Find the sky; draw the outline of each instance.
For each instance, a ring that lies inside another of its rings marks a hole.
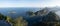
[[[60,0],[0,0],[0,7],[49,7],[60,6]]]
[[[43,7],[49,7],[60,6],[60,0],[40,0],[41,7],[45,6]]]
[[[0,7],[40,7],[40,0],[0,0]]]

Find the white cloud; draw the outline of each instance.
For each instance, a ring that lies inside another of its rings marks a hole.
[[[49,7],[60,6],[60,0],[45,0],[42,2],[40,3],[44,5],[42,6]]]

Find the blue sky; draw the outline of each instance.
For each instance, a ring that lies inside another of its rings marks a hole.
[[[0,7],[49,7],[60,6],[60,0],[0,0]]]
[[[40,7],[40,6],[39,3],[40,5],[40,0],[0,0],[0,7]]]

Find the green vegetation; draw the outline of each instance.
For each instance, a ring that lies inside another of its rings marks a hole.
[[[0,20],[6,20],[7,17],[0,13]]]
[[[34,12],[30,11],[26,11],[28,12],[25,14],[27,14],[31,17],[35,16]]]
[[[27,26],[28,22],[27,21],[22,18],[24,17],[21,17],[21,16],[15,19],[13,19],[9,16],[5,16],[1,14],[0,15],[0,20],[4,20],[9,23],[13,26]]]
[[[14,26],[27,26],[27,22],[24,20],[23,21],[23,17],[18,17],[20,18],[17,18],[13,21],[15,22]]]
[[[6,21],[9,22],[13,22],[13,19],[10,17],[8,15]]]

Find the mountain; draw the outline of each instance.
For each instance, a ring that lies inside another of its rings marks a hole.
[[[41,10],[40,10],[34,13],[37,15],[42,16],[48,14],[50,11],[46,8]]]
[[[59,16],[53,11],[48,11],[50,10],[46,8],[44,9],[43,9],[34,13],[36,14],[34,15],[39,16],[43,16],[42,19],[43,17],[42,22],[44,18],[45,21],[46,20],[50,19],[48,20],[55,20],[59,19]],[[54,18],[55,18],[56,19],[54,19]]]
[[[47,26],[47,22],[49,26],[50,22],[51,24],[51,26],[53,26],[53,23],[55,26],[56,22],[57,24],[59,20],[59,16],[55,13],[56,12],[50,11],[47,9],[43,9],[34,13],[36,15],[32,17],[31,17],[28,19],[27,20],[29,24],[28,26]]]

